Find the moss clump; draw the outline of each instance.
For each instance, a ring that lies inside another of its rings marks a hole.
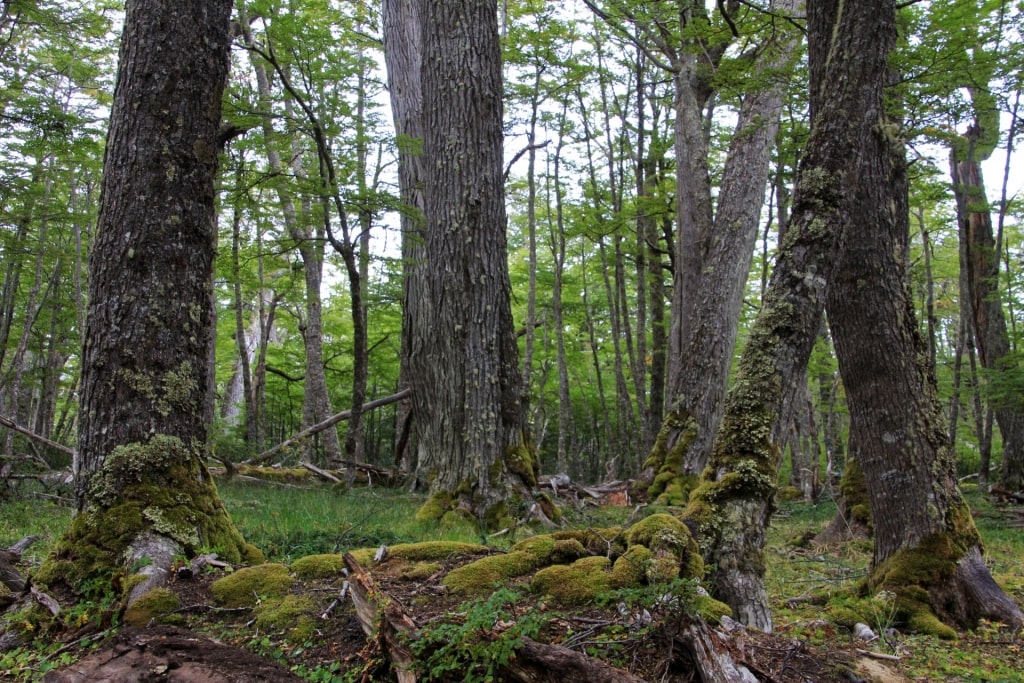
[[[545,595],[553,602],[560,605],[580,605],[592,602],[600,595],[609,591],[612,586],[612,563],[608,558],[599,556],[581,558],[570,565],[554,565],[537,571],[531,583],[531,591]]]
[[[536,457],[529,443],[524,440],[520,445],[509,447],[506,451],[505,460],[508,471],[519,476],[528,487],[536,487],[539,467]]]
[[[268,600],[255,608],[256,626],[263,630],[282,632],[291,643],[300,643],[309,639],[314,635],[316,630],[315,625],[316,605],[310,598],[302,596],[288,595],[280,599]]]
[[[653,556],[648,571],[648,578],[653,581],[670,579],[679,577],[701,579],[704,573],[704,564],[700,549],[690,530],[682,521],[668,514],[654,514],[636,523],[625,533],[629,547],[642,546],[650,549]]]
[[[283,597],[294,583],[294,579],[290,574],[287,567],[281,564],[265,564],[241,569],[213,583],[211,588],[215,602],[219,605],[232,608],[253,606],[262,598]]]
[[[699,594],[694,597],[692,606],[694,611],[710,624],[718,624],[723,616],[732,616],[732,609],[726,604],[719,601],[707,594]]]
[[[576,530],[568,530],[555,532],[550,535],[555,540],[563,540],[574,539],[579,541],[587,550],[591,554],[616,556],[627,550],[622,528],[618,527],[610,527],[608,528],[592,528]]]
[[[853,458],[848,458],[845,464],[845,468],[840,483],[840,491],[842,500],[852,519],[863,526],[871,533],[873,521],[866,485],[863,473],[857,460]]]
[[[189,555],[204,549],[214,550],[228,563],[262,560],[261,553],[242,538],[228,516],[203,462],[201,448],[188,446],[176,437],[156,435],[146,442],[123,445],[112,450],[90,480],[86,509],[77,516],[35,577],[37,583],[53,587],[62,585],[76,593],[118,593],[124,572],[124,552],[136,538],[148,532],[169,538],[179,545],[181,554]]]
[[[420,508],[415,515],[415,519],[420,522],[439,522],[454,506],[454,499],[450,493],[443,491],[437,491],[431,495],[425,503]]]
[[[387,557],[399,557],[411,561],[429,561],[446,559],[453,556],[482,554],[490,551],[484,546],[469,543],[445,541],[435,541],[433,542],[425,542],[395,545],[388,548]]]
[[[291,570],[298,578],[306,580],[331,578],[339,575],[344,567],[343,555],[335,554],[309,555],[295,560],[291,565]]]
[[[647,579],[647,569],[650,565],[654,555],[647,547],[640,545],[634,545],[615,560],[611,571],[610,584],[612,588],[620,589],[641,586]]]
[[[145,626],[154,621],[161,623],[174,623],[182,621],[179,615],[176,620],[170,613],[180,608],[180,601],[177,595],[166,588],[158,587],[147,592],[132,604],[124,613],[122,618],[124,623],[130,626]]]
[[[441,581],[453,593],[468,595],[481,595],[492,591],[496,584],[502,584],[513,578],[523,576],[544,565],[545,560],[526,552],[513,550],[503,555],[495,555],[483,558],[453,570]]]
[[[658,504],[682,506],[686,504],[690,492],[696,483],[696,477],[683,473],[683,463],[689,449],[696,437],[698,427],[693,417],[678,407],[668,415],[663,423],[651,452],[644,464],[644,469],[656,472],[654,479],[646,491],[648,498]],[[669,440],[675,439],[673,447],[669,448]]]
[[[443,565],[437,562],[414,562],[404,567],[399,571],[399,575],[403,580],[418,581],[426,579],[443,570]]]
[[[304,468],[299,467],[295,468],[269,467],[239,464],[235,467],[238,474],[261,479],[267,481],[285,483],[307,480],[310,476],[310,472]]]

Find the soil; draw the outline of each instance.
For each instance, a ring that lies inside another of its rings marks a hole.
[[[86,653],[76,664],[42,679],[49,683],[76,683],[88,681],[152,681],[222,683],[249,681],[298,681],[297,671],[321,681],[396,681],[377,638],[366,638],[349,600],[342,595],[346,577],[339,575],[327,580],[297,581],[292,591],[314,599],[319,614],[315,636],[302,643],[290,643],[283,633],[260,632],[250,610],[216,608],[209,586],[224,573],[212,570],[190,579],[173,579],[168,587],[180,596],[182,608],[160,619],[179,622],[125,630]],[[478,637],[493,642],[513,623],[528,613],[542,613],[548,620],[535,640],[567,647],[600,658],[647,681],[686,683],[700,680],[677,634],[688,618],[670,605],[640,612],[615,605],[558,611],[543,604],[523,586],[507,585],[523,597],[514,605],[505,605],[505,614]],[[732,659],[748,668],[761,682],[782,683],[873,681],[908,681],[881,661],[864,659],[852,644],[823,651],[797,639],[748,631],[737,626],[728,636]],[[447,571],[475,557],[451,557],[441,570],[422,580],[408,580],[408,564],[386,560],[369,569],[379,588],[408,612],[421,629],[447,622],[458,623],[465,610],[464,600],[449,595],[439,581]],[[551,672],[550,681],[566,681],[558,672]],[[463,680],[467,670],[454,677],[438,680]]]

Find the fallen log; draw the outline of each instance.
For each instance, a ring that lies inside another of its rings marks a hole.
[[[271,448],[245,461],[244,464],[259,464],[269,460],[280,451],[311,436],[327,429],[342,421],[351,418],[353,411],[349,409],[338,413],[300,432]],[[360,411],[364,413],[370,410],[402,400],[411,394],[411,389],[405,389],[395,394],[365,403]]]

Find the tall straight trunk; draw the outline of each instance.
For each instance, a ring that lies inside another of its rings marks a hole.
[[[419,297],[411,322],[412,391],[420,462],[431,484],[432,498],[420,509],[419,517],[434,520],[450,512],[468,518],[487,528],[509,523],[511,496],[527,502],[533,499],[529,488],[536,484],[536,463],[524,416],[517,344],[512,318],[507,253],[502,154],[502,76],[496,5],[488,0],[459,0],[445,3],[424,2],[419,6],[423,44],[421,67],[423,102],[424,160],[431,172],[424,175],[424,227],[423,262],[414,268],[411,276]]]
[[[564,199],[561,181],[561,164],[564,139],[565,108],[563,106],[562,117],[557,144],[553,158],[553,170],[550,183],[553,188],[555,204],[555,221],[553,225],[549,222],[549,249],[554,262],[554,279],[551,306],[556,345],[556,359],[558,374],[558,393],[559,397],[557,442],[556,449],[556,472],[569,474],[569,461],[568,456],[570,432],[573,411],[570,392],[568,366],[566,351],[563,300],[563,283],[566,254],[566,244],[564,218]]]
[[[398,389],[409,387],[411,368],[411,320],[415,317],[421,293],[411,286],[415,269],[422,264],[425,239],[423,231],[424,209],[423,187],[425,172],[422,156],[423,126],[421,75],[422,45],[420,0],[382,0],[382,19],[385,62],[393,120],[398,142],[398,170],[400,199],[402,203],[401,220],[403,272],[403,319]],[[395,462],[411,469],[414,450],[409,448],[412,414],[412,399],[404,399],[396,408],[396,430],[399,434],[395,448]]]
[[[1015,371],[1017,363],[1009,357],[1011,349],[999,286],[1000,251],[996,244],[980,161],[984,154],[976,150],[981,132],[977,126],[969,132],[963,148],[954,150],[950,163],[960,231],[960,241],[966,273],[967,290],[961,296],[971,314],[979,358],[983,367],[995,377]],[[995,396],[992,402],[1003,445],[1003,464],[999,478],[999,486],[1014,491],[1024,489],[1024,413],[1016,396]]]

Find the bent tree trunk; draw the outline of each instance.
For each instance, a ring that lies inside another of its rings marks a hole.
[[[982,558],[981,540],[957,485],[955,455],[948,438],[947,427],[908,288],[909,184],[903,146],[879,107],[880,116],[870,136],[864,138],[864,154],[856,172],[862,178],[849,222],[843,223],[839,254],[827,294],[827,308],[851,416],[851,440],[858,444],[858,461],[864,476],[872,514],[875,543],[868,588],[873,592],[885,590],[895,594],[899,615],[912,629],[949,636],[954,634],[946,624],[974,626],[981,617],[1022,625],[1024,613],[994,582]]]
[[[431,483],[431,498],[420,512],[421,518],[438,518],[452,510],[489,528],[508,522],[508,500],[516,490],[526,499],[536,476],[536,463],[524,426],[516,338],[511,315],[502,165],[502,82],[496,4],[487,0],[462,0],[450,3],[421,2],[420,9],[423,45],[422,86],[424,113],[425,215],[423,261],[412,266],[410,286],[417,291],[415,310],[409,310],[413,400],[420,466]]]
[[[781,418],[806,381],[806,364],[820,329],[827,281],[835,258],[837,231],[850,220],[851,204],[861,177],[847,170],[859,166],[865,139],[878,127],[882,101],[882,77],[895,34],[893,0],[856,3],[847,12],[839,12],[839,2],[812,2],[808,17],[808,43],[811,79],[811,132],[797,178],[791,222],[784,235],[763,305],[740,360],[736,380],[727,397],[722,425],[717,435],[710,462],[685,514],[698,523],[716,597],[729,604],[738,620],[769,632],[773,627],[764,584],[763,547],[778,475],[781,435],[775,431],[785,426]]]
[[[36,581],[77,590],[115,591],[112,579],[125,571],[127,563],[150,558],[146,570],[157,578],[175,554],[190,554],[202,547],[215,548],[226,560],[235,562],[259,553],[245,543],[229,519],[204,464],[207,436],[203,407],[211,380],[207,357],[212,331],[212,269],[215,243],[214,180],[217,164],[221,98],[228,67],[230,0],[137,0],[129,1],[108,138],[97,233],[90,261],[89,306],[84,348],[79,453],[74,464],[79,514],[36,577]]]

